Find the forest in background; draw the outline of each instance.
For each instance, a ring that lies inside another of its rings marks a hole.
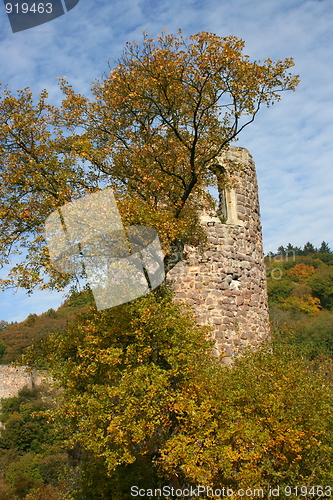
[[[225,370],[224,384],[233,395],[226,404],[226,393],[218,394],[206,385],[206,391],[218,400],[222,397],[225,405],[237,415],[237,422],[244,422],[237,431],[229,428],[226,436],[213,433],[210,427],[216,420],[216,409],[214,405],[206,411],[202,410],[203,401],[198,401],[198,394],[191,394],[191,404],[201,408],[200,425],[183,414],[173,432],[183,440],[190,427],[191,440],[201,426],[205,427],[214,456],[201,458],[201,477],[198,471],[198,455],[192,450],[188,441],[186,452],[189,457],[182,483],[179,479],[181,467],[169,460],[166,467],[156,467],[156,456],[135,464],[126,461],[114,468],[111,474],[103,453],[93,452],[87,440],[87,449],[70,440],[70,426],[50,415],[57,412],[55,400],[61,401],[60,391],[44,387],[30,391],[25,389],[16,397],[3,400],[1,421],[4,426],[0,435],[0,500],[127,499],[131,484],[160,487],[161,483],[177,486],[208,480],[212,484],[220,476],[228,487],[245,485],[297,484],[301,476],[306,485],[311,473],[315,484],[322,478],[333,479],[332,463],[333,441],[331,437],[333,425],[332,415],[333,307],[333,253],[324,241],[319,250],[308,243],[301,249],[290,245],[266,256],[267,281],[274,350],[273,355],[263,350],[262,354],[249,353],[231,369]],[[74,357],[77,332],[87,327],[85,321],[93,303],[92,293],[87,289],[79,293],[73,291],[56,311],[51,309],[41,315],[31,314],[21,323],[7,324],[1,321],[0,348],[3,363],[18,361],[34,342],[43,345],[43,339],[54,336],[46,350],[42,348],[35,360],[40,368],[49,367],[50,351],[59,347],[59,356],[68,362]],[[219,455],[219,445],[225,454],[231,443],[236,457],[229,457],[242,480],[236,481]],[[115,307],[121,317],[113,316],[112,321],[116,323],[133,314],[131,305]],[[198,337],[192,348],[200,363],[204,341]],[[199,380],[188,379],[192,385],[198,384],[201,390],[208,382],[205,374],[200,373]],[[133,414],[129,419],[119,423],[125,430],[128,425],[139,426]],[[178,331],[179,344],[193,342],[192,323],[190,337],[186,338]],[[173,444],[178,457],[185,461],[180,443],[176,440]],[[263,399],[263,394],[272,399],[273,392],[276,408],[272,410]],[[186,398],[179,387],[175,395],[178,407]],[[96,337],[93,343],[87,346],[88,356],[90,348],[95,365]],[[74,391],[90,390],[79,378]],[[209,477],[206,469],[220,461],[218,469]],[[290,417],[297,421],[294,434],[290,435]],[[309,459],[309,446],[307,438],[318,454]],[[71,339],[65,347],[60,346],[61,334]],[[285,402],[286,394],[291,391],[290,384],[295,385],[295,393]],[[254,448],[245,443],[254,440],[259,443],[253,457]],[[154,306],[156,315],[162,306],[149,302],[150,311]],[[154,373],[151,357],[143,362]],[[90,323],[112,331],[94,318]],[[310,498],[326,497],[317,489]],[[170,341],[169,349],[172,353],[177,346]],[[182,333],[189,326],[184,319]],[[146,324],[147,331],[157,328]],[[83,363],[83,355],[74,367]],[[150,438],[139,438],[147,444]],[[263,460],[266,467],[257,468]],[[323,390],[323,379],[328,386]],[[271,447],[277,451],[266,452]],[[172,311],[176,318],[179,311]],[[91,326],[87,330],[90,339]],[[143,343],[144,353],[148,346]],[[74,403],[72,411],[78,410]],[[224,415],[229,423],[231,417]],[[284,497],[297,498],[291,494]],[[256,429],[258,418],[261,423]],[[213,379],[210,371],[209,382]]]
[[[306,243],[303,248],[293,246],[289,243],[286,247],[280,246],[275,253],[270,252],[265,258],[270,315],[273,332],[277,332],[286,339],[293,336],[294,341],[324,352],[333,357],[333,254],[327,243],[323,241],[319,249],[315,248],[310,242]],[[93,302],[93,297],[88,288],[80,293],[73,291],[56,311],[51,309],[40,315],[32,313],[22,322],[9,324],[0,320],[0,364],[6,364],[18,360],[35,339],[39,339],[51,332],[64,330],[68,322],[74,321],[76,315],[83,313]]]
[[[333,358],[333,255],[327,243],[323,242],[318,250],[309,242],[302,248],[294,247],[290,244],[285,247],[280,246],[276,254],[269,254],[265,259],[267,274],[267,282],[270,316],[273,335],[278,336],[279,340],[305,348],[315,356],[321,354]]]

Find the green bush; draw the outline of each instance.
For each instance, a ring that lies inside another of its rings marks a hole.
[[[0,343],[0,364],[1,362],[3,357],[5,353],[5,347],[4,345]]]
[[[316,274],[311,277],[308,283],[312,290],[315,296],[319,298],[323,307],[332,310],[333,308],[333,267],[326,266],[319,270]]]
[[[26,453],[16,461],[10,464],[6,472],[6,477],[8,482],[19,497],[20,498],[24,498],[30,490],[43,483],[42,477],[40,473],[39,460],[36,456],[30,453]]]
[[[268,287],[269,299],[271,303],[277,303],[277,304],[281,303],[280,298],[287,299],[292,291],[296,286],[290,281],[292,280],[285,278],[277,280],[273,279],[268,281]]]

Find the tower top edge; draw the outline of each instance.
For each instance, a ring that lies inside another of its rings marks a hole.
[[[248,158],[253,159],[251,153],[245,147],[241,147],[230,145],[227,149],[223,150],[219,155],[218,158],[226,158],[229,156],[241,156],[245,158]]]

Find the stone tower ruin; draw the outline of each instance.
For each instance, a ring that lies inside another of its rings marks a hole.
[[[168,278],[172,279],[177,301],[184,301],[191,305],[195,310],[199,323],[212,325],[216,354],[221,355],[225,363],[230,363],[234,354],[242,347],[250,345],[256,347],[270,336],[265,269],[262,242],[257,180],[254,161],[247,149],[230,146],[228,151],[218,158],[216,163],[221,165],[227,177],[230,161],[240,165],[241,169],[233,173],[236,183],[230,188],[219,187],[219,205],[214,212],[204,212],[201,216],[201,222],[207,234],[207,246],[202,254],[195,247],[185,246],[186,260],[178,263],[169,273]]]

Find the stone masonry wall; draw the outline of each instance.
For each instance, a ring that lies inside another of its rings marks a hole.
[[[230,159],[241,164],[244,168],[233,177],[237,180],[236,186],[222,193],[227,207],[227,220],[218,218],[216,213],[203,213],[200,219],[208,235],[207,248],[201,256],[194,247],[186,247],[187,260],[179,263],[169,272],[169,279],[173,279],[173,284],[176,294],[176,300],[186,302],[194,308],[199,322],[211,324],[214,329],[215,349],[217,354],[223,356],[224,363],[230,363],[233,355],[237,353],[241,347],[250,345],[257,346],[270,336],[265,269],[262,245],[262,237],[255,165],[249,152],[245,148],[230,147],[229,151],[217,161],[228,170],[226,159]]]
[[[0,398],[6,398],[16,396],[20,390],[24,387],[28,387],[30,389],[34,388],[42,383],[43,377],[34,370],[32,370],[28,367],[22,366],[17,367],[10,365],[0,365]]]

